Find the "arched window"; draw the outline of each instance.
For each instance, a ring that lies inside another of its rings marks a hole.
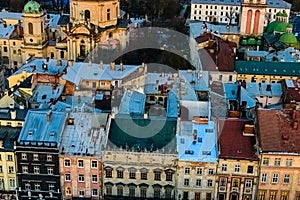
[[[32,23],[28,23],[28,30],[29,34],[33,34],[33,24]]]
[[[43,23],[42,21],[41,23],[41,33],[43,33],[44,32]]]
[[[110,9],[107,9],[107,20],[110,20]]]
[[[90,11],[89,10],[85,10],[84,12],[85,20],[87,20],[85,21],[90,20]]]
[[[246,29],[246,34],[250,34],[252,22],[252,10],[248,10],[247,14]]]

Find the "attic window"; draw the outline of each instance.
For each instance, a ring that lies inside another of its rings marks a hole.
[[[28,134],[28,136],[32,136],[33,135],[33,131],[29,131]]]
[[[202,155],[211,155],[211,152],[209,151],[202,151]]]
[[[50,133],[50,137],[54,137],[55,136],[55,132],[53,131],[51,132]]]
[[[193,155],[194,153],[195,152],[191,150],[187,150],[186,149],[185,154],[188,154]]]
[[[42,98],[43,100],[46,99],[47,95],[42,95]]]
[[[183,138],[181,138],[180,141],[181,144],[184,144],[185,143],[185,139]]]

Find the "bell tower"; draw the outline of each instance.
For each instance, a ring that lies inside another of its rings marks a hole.
[[[23,53],[26,53],[22,56],[25,56],[25,60],[32,56],[39,57],[46,57],[46,53],[47,37],[45,29],[45,12],[41,9],[40,4],[35,1],[31,0],[24,6],[23,14],[24,28],[24,40]]]
[[[242,11],[240,23],[240,30],[241,34],[245,34],[247,35],[252,34],[259,35],[263,33],[264,25],[265,18],[267,5],[266,0],[243,0],[242,7]]]

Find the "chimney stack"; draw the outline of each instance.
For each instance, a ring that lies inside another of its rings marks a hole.
[[[124,69],[123,63],[121,61],[120,66],[120,70],[123,71]]]
[[[16,110],[12,110],[10,111],[11,117],[11,119],[14,120],[16,119]]]
[[[103,70],[103,61],[101,59],[100,64],[100,69]]]
[[[72,60],[68,60],[68,66],[71,67],[72,67],[73,63],[73,61]]]
[[[52,115],[52,111],[51,110],[47,112],[47,122],[50,122],[51,120]]]
[[[115,62],[111,62],[110,65],[111,72],[112,71],[116,70],[115,69]]]
[[[10,104],[9,107],[10,109],[14,109],[14,104]]]

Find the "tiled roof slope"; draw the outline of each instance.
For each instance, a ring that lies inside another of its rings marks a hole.
[[[300,151],[300,127],[298,123],[300,122],[300,110],[271,110],[259,109],[257,115],[258,113],[258,119],[259,137],[260,147],[263,152],[278,152],[299,153]]]
[[[244,136],[243,133],[245,124],[250,122],[249,120],[239,119],[220,119],[218,120],[219,126],[219,143],[220,147],[219,151],[220,151],[219,157],[222,158],[240,159],[253,160],[258,160],[258,157],[256,156],[254,147],[255,143],[255,137],[253,136]]]

